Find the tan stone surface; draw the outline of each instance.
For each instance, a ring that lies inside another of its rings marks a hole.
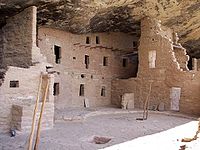
[[[4,36],[4,44],[3,50],[5,54],[3,57],[4,64],[7,66],[7,70],[0,88],[0,106],[1,104],[0,113],[0,132],[6,132],[13,126],[12,121],[17,122],[17,126],[21,124],[21,128],[26,127],[30,127],[31,120],[32,116],[33,108],[36,99],[38,88],[40,75],[41,73],[46,74],[46,65],[49,65],[45,60],[44,56],[41,55],[39,48],[36,47],[36,7],[30,7],[25,10],[21,13],[9,19],[9,24],[3,28],[4,32],[3,36]],[[46,118],[47,121],[52,121],[47,124],[51,128],[54,114],[54,103],[53,90],[54,76],[50,74],[50,85],[48,99],[49,107],[48,104],[45,111],[47,117]],[[19,87],[11,88],[10,85],[10,81],[19,81]],[[14,109],[12,113],[12,108],[13,104],[19,106],[19,109]],[[33,63],[37,63],[33,66],[29,66]]]
[[[200,87],[200,73],[196,71],[189,71],[186,66],[188,58],[186,54],[184,49],[182,47],[177,53],[177,48],[174,49],[173,46],[172,31],[166,30],[161,29],[159,24],[154,20],[147,18],[142,21],[141,26],[141,34],[139,50],[139,65],[138,78],[125,80],[113,80],[112,85],[112,99],[114,104],[119,104],[120,100],[120,96],[127,92],[131,92],[135,93],[135,106],[142,108],[148,92],[149,91],[148,86],[149,88],[150,81],[153,81],[152,87],[152,91],[150,95],[150,104],[149,109],[156,109],[161,102],[164,103],[166,110],[171,110],[170,88],[175,87],[181,87],[180,108],[180,112],[199,115],[200,113],[200,95],[199,91]],[[155,68],[149,68],[148,52],[153,50],[157,51],[156,52],[156,63]]]
[[[122,64],[123,56],[128,53],[128,54],[133,52],[133,40],[138,38],[124,33],[100,33],[81,35],[77,35],[62,31],[48,28],[39,28],[39,46],[41,50],[43,55],[47,56],[47,61],[53,64],[54,70],[60,73],[55,76],[55,82],[58,82],[60,86],[60,93],[57,97],[56,95],[55,98],[56,107],[61,108],[73,106],[78,107],[84,107],[84,99],[88,100],[90,107],[99,106],[103,106],[111,104],[111,80],[117,77],[122,78],[127,78],[133,76],[135,69],[136,65],[129,60],[128,61],[127,67],[123,67]],[[61,64],[55,64],[54,45],[61,46]],[[79,92],[80,84],[84,84],[85,90],[85,96],[79,96]],[[85,55],[89,55],[89,68],[86,70],[85,59]],[[108,62],[107,66],[103,66],[103,57],[108,57]],[[101,96],[101,90],[102,86],[105,86],[105,96]],[[96,44],[96,36],[98,36],[100,40],[100,44]],[[90,44],[86,44],[86,37],[90,37]],[[83,73],[84,78],[80,77]]]

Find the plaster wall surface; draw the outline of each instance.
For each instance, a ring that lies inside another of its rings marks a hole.
[[[137,65],[131,62],[131,60],[127,58],[127,63],[125,67],[123,67],[123,59],[125,55],[133,52],[133,41],[136,40],[134,36],[122,33],[97,33],[82,35],[76,35],[62,31],[48,28],[39,28],[39,46],[41,50],[43,55],[47,56],[47,61],[53,64],[53,69],[59,73],[55,77],[55,82],[59,83],[60,87],[60,91],[59,95],[55,96],[55,102],[57,108],[71,107],[71,106],[80,107],[84,107],[84,100],[87,100],[89,102],[89,106],[103,106],[111,104],[111,80],[115,78],[128,78],[134,75],[135,69]],[[61,55],[60,64],[55,64],[54,45],[61,47]],[[84,96],[79,96],[80,84],[84,84],[85,92]],[[85,55],[89,56],[88,68],[86,68],[85,59]],[[105,95],[102,97],[101,92],[102,87],[105,87]],[[107,60],[106,65],[103,65],[103,60],[105,56]],[[86,44],[86,40],[87,36],[89,39],[89,44]],[[96,43],[96,37],[100,38],[99,39],[99,44]]]
[[[112,80],[112,99],[114,104],[120,104],[121,98],[121,94],[133,92],[135,95],[135,107],[143,108],[144,103],[150,90],[150,85],[152,82],[152,89],[150,93],[150,102],[149,109],[157,110],[159,104],[164,103],[165,107],[165,110],[171,110],[171,105],[170,90],[174,87],[181,88],[181,94],[179,104],[180,112],[199,115],[200,113],[200,92],[199,94],[200,86],[200,72],[196,71],[189,71],[187,67],[188,56],[186,55],[185,50],[179,43],[177,47],[176,39],[174,39],[173,32],[172,30],[163,30],[157,21],[147,18],[141,21],[141,34],[139,50],[139,66],[138,77],[134,79],[132,78],[125,80]],[[149,51],[156,51],[155,68],[149,68]]]

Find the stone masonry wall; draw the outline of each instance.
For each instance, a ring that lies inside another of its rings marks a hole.
[[[133,76],[137,64],[132,63],[129,59],[126,67],[122,67],[123,55],[129,54],[133,52],[133,42],[135,37],[127,34],[121,33],[101,33],[81,35],[76,35],[69,33],[53,29],[45,28],[39,28],[39,47],[41,48],[43,55],[47,56],[47,60],[52,63],[55,71],[60,72],[55,78],[55,82],[59,83],[60,89],[59,95],[55,96],[55,101],[57,109],[58,108],[74,106],[77,107],[84,107],[84,100],[89,100],[89,106],[103,106],[111,104],[111,80],[114,78],[128,78]],[[54,45],[61,46],[61,60],[60,64],[55,64]],[[80,84],[84,84],[85,90],[85,96],[79,96]],[[89,66],[86,70],[85,59],[85,55],[89,55]],[[103,66],[103,56],[108,58],[107,66]],[[103,86],[106,89],[105,96],[101,96],[101,89]],[[90,37],[90,43],[86,45],[86,37]],[[98,36],[100,43],[96,45],[96,36]],[[81,77],[82,74],[85,77]]]
[[[185,113],[199,115],[200,113],[200,81],[200,72],[196,71],[189,71],[186,66],[188,58],[183,47],[179,44],[178,50],[177,47],[176,39],[174,39],[172,30],[163,30],[158,22],[154,20],[149,18],[144,18],[141,23],[141,34],[139,50],[139,65],[138,78],[133,79],[121,80],[112,80],[112,99],[115,104],[120,104],[120,100],[119,91],[121,91],[120,95],[123,95],[125,93],[134,93],[135,95],[134,99],[136,108],[143,108],[144,102],[146,100],[150,87],[150,83],[152,83],[152,90],[150,96],[150,102],[149,109],[157,109],[162,102],[165,106],[165,110],[172,110],[172,97],[170,96],[172,87],[181,89],[179,105],[179,111]]]
[[[25,10],[17,15],[13,17],[8,19],[7,25],[3,27],[4,37],[4,45],[3,50],[6,54],[2,56],[7,67],[6,73],[4,77],[4,81],[0,87],[0,132],[6,132],[13,128],[17,128],[26,131],[23,129],[30,129],[30,125],[32,120],[32,115],[38,91],[39,81],[41,73],[47,75],[46,66],[49,66],[50,64],[46,62],[45,56],[41,55],[40,50],[36,45],[36,7],[30,7]],[[45,106],[43,121],[45,121],[42,128],[52,128],[54,119],[54,102],[53,91],[54,75],[48,75],[50,78],[50,84],[48,92],[48,97],[47,102]],[[34,65],[30,66],[32,63],[32,59],[30,58],[34,58]],[[14,109],[14,106],[17,106],[18,110]],[[42,100],[40,98],[40,103]],[[37,113],[40,111],[39,109]]]
[[[0,31],[0,68],[4,67],[2,66],[3,62],[3,33],[1,28]]]
[[[3,61],[4,66],[9,66],[24,67],[28,67],[31,65],[32,61],[32,55],[31,57],[32,51],[32,43],[33,37],[32,39],[33,19],[33,14],[32,16],[34,9],[31,7],[26,9],[17,15],[7,19],[6,21],[6,25],[2,28],[3,34],[3,47],[4,51],[3,55],[4,59],[4,63]]]
[[[200,59],[197,59],[197,70],[200,71]]]

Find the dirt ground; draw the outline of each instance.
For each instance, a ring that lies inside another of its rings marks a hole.
[[[145,121],[137,121],[136,118],[141,117],[143,113],[138,113],[116,114],[99,115],[87,118],[83,120],[56,122],[55,127],[52,129],[41,132],[41,136],[40,141],[39,150],[95,150],[99,149],[114,150],[141,150],[145,149],[164,150],[179,150],[180,146],[185,144],[188,149],[200,150],[200,143],[199,139],[191,143],[182,143],[180,140],[185,137],[191,137],[195,133],[197,125],[197,121],[191,119],[180,117],[170,116],[158,113],[150,113],[149,119]],[[19,134],[15,137],[11,137],[5,134],[0,134],[0,150],[23,150],[27,149],[28,143],[28,134]],[[96,144],[92,141],[95,136],[112,138],[109,142],[105,144]]]

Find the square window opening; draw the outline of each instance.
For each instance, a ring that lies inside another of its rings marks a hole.
[[[133,41],[133,48],[136,48],[137,46],[137,42],[135,41]]]
[[[19,86],[19,81],[10,81],[10,88],[18,88]]]

